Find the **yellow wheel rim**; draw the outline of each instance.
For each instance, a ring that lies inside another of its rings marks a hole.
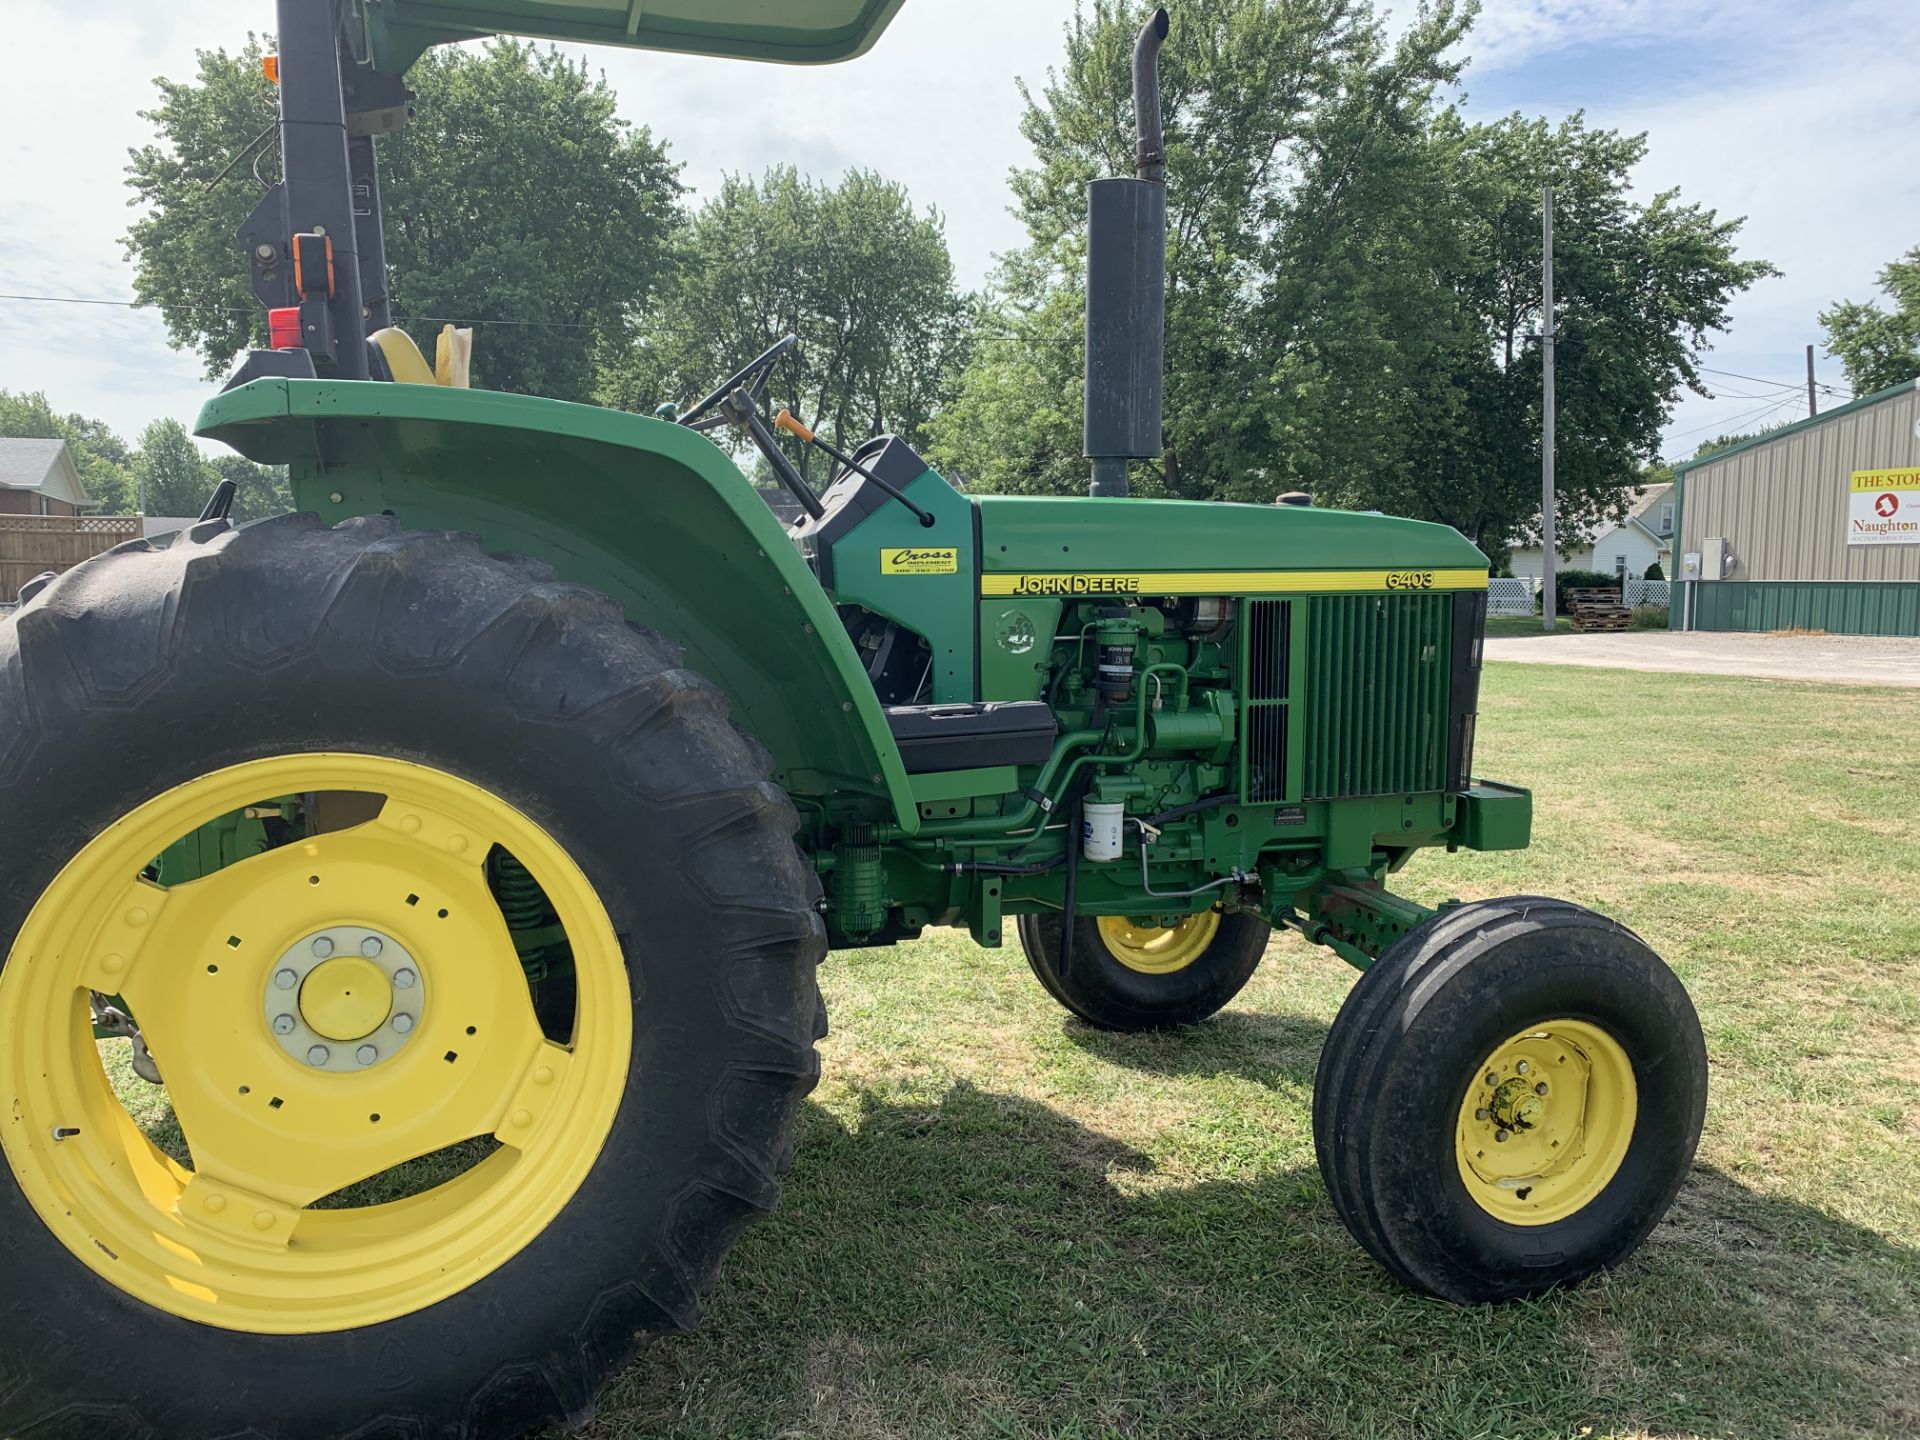
[[[1203,956],[1218,932],[1222,915],[1215,909],[1186,917],[1170,927],[1139,924],[1125,916],[1102,916],[1097,919],[1099,934],[1109,953],[1121,964],[1141,974],[1162,975],[1182,971]]]
[[[370,755],[318,754],[265,759],[207,775],[141,805],[82,849],[36,903],[0,974],[0,1144],[25,1195],[46,1225],[84,1264],[141,1301],[188,1320],[255,1333],[308,1333],[368,1326],[414,1312],[476,1284],[526,1247],[572,1199],[605,1143],[623,1094],[632,1045],[630,990],[620,946],[597,892],[565,850],[532,820],[475,785],[429,767]],[[200,825],[272,797],[318,791],[385,796],[375,819],[280,847],[167,889],[139,877],[155,855]],[[486,879],[486,856],[498,845],[520,860],[552,900],[573,951],[577,1010],[569,1044],[544,1036],[513,943]],[[108,1084],[92,1029],[88,992],[121,996],[151,1046],[194,1164],[171,1160],[138,1129]],[[453,1145],[485,1137],[498,1147],[450,1181],[405,1198],[354,1208],[322,1208],[315,1203]]]
[[[1621,1044],[1601,1028],[1586,1021],[1553,1020],[1511,1037],[1482,1062],[1457,1116],[1456,1160],[1468,1193],[1484,1211],[1511,1224],[1533,1226],[1550,1224],[1571,1216],[1593,1201],[1617,1173],[1629,1148],[1637,1118],[1637,1089],[1631,1061]]]

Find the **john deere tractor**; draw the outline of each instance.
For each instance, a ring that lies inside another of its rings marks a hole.
[[[1474,774],[1486,560],[1454,530],[1371,513],[1127,498],[1129,464],[1160,452],[1165,175],[1155,67],[1168,16],[1149,17],[1134,56],[1138,172],[1089,187],[1085,498],[965,495],[897,436],[821,437],[765,402],[786,339],[680,410],[648,417],[466,387],[454,344],[432,365],[389,317],[376,147],[410,112],[404,72],[430,46],[498,32],[791,63],[851,59],[874,43],[901,0],[277,0],[283,175],[237,237],[272,338],[200,412],[197,432],[290,472],[299,513],[236,527],[227,486],[171,544],[136,542],[31,587],[0,629],[0,1435],[493,1437],[587,1418],[600,1385],[647,1334],[692,1326],[741,1227],[775,1205],[827,1026],[815,971],[831,949],[895,945],[942,925],[1019,950],[1073,1022],[1123,1031],[1194,1025],[1233,1001],[1282,929],[1360,970],[1318,1066],[1313,1133],[1331,1204],[1363,1247],[1403,1285],[1457,1303],[1535,1295],[1626,1258],[1675,1198],[1701,1131],[1706,1067],[1698,1020],[1674,975],[1632,931],[1574,904],[1529,895],[1428,908],[1387,888],[1420,849],[1514,850],[1529,841],[1530,795]],[[783,526],[732,457],[757,451],[800,508]],[[832,482],[816,494],[782,444],[824,449]]]

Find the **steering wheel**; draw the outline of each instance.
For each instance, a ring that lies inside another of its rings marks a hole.
[[[819,520],[825,513],[824,506],[778,444],[761,415],[771,375],[779,360],[798,343],[796,336],[787,335],[689,409],[677,422],[702,433],[722,425],[731,425],[747,431],[777,477],[809,516]]]
[[[677,419],[679,424],[703,431],[731,421],[731,417],[724,414],[706,418],[737,390],[744,390],[757,408],[763,402],[772,373],[781,358],[797,344],[797,336],[788,334],[693,405]]]

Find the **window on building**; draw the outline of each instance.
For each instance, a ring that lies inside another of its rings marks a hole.
[[[1617,577],[1624,579],[1627,575],[1628,561],[1626,554],[1616,554],[1614,558],[1614,571]]]
[[[1672,502],[1666,502],[1661,505],[1659,512],[1659,533],[1664,536],[1672,534],[1674,523],[1674,506]]]

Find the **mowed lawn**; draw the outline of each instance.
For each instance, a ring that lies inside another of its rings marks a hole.
[[[1246,993],[1218,1020],[1172,1036],[1110,1037],[1069,1021],[1033,982],[1017,949],[981,951],[961,937],[831,957],[824,976],[835,1026],[780,1214],[750,1232],[728,1264],[700,1332],[651,1345],[603,1398],[594,1437],[1297,1437],[1912,1436],[1920,1433],[1920,704],[1911,693],[1496,664],[1487,673],[1479,769],[1537,790],[1536,848],[1519,856],[1422,856],[1402,879],[1423,900],[1530,892],[1566,896],[1621,917],[1672,960],[1702,1009],[1715,1082],[1699,1161],[1675,1211],[1619,1272],[1535,1303],[1465,1310],[1415,1297],[1380,1273],[1334,1219],[1313,1161],[1308,1108],[1316,1055],[1351,977],[1333,956],[1283,937]]]

